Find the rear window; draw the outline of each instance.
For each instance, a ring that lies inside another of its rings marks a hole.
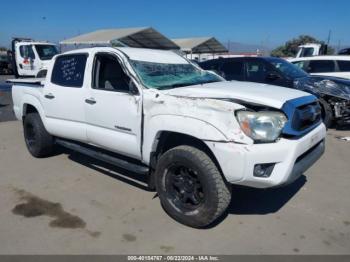
[[[75,54],[73,55],[66,55],[57,57],[53,70],[51,80],[52,83],[62,86],[71,87],[82,87],[84,79],[84,75],[87,57],[87,54]]]
[[[335,70],[335,64],[333,60],[311,60],[309,64],[308,72],[313,73],[331,72],[334,72]]]
[[[336,61],[338,62],[339,70],[342,72],[350,72],[350,61]]]

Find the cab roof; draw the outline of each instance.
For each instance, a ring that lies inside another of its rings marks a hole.
[[[92,47],[90,48],[78,49],[66,52],[60,55],[68,54],[87,53],[91,54],[98,52],[113,52],[118,51],[122,53],[132,60],[136,60],[141,61],[159,63],[185,64],[189,63],[184,57],[173,51],[166,50],[152,49],[143,48],[121,47]]]
[[[318,60],[345,60],[350,61],[350,56],[348,55],[326,55],[322,56],[319,56],[303,57],[291,59],[288,61],[292,62],[301,61]]]

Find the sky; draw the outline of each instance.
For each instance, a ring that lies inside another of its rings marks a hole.
[[[150,0],[146,1],[128,0],[118,1],[104,0],[92,1],[68,0],[50,1],[34,0],[30,1],[18,0],[3,0],[0,5],[0,46],[8,46],[13,36],[29,37],[39,40],[46,40],[55,42],[81,34],[100,29],[127,27],[139,27],[150,26],[171,38],[209,36],[213,36],[225,43],[229,41],[250,44],[262,44],[266,46],[273,47],[301,34],[308,34],[325,41],[331,29],[331,44],[335,45],[350,46],[350,0],[291,1],[259,0],[232,1],[206,0]]]

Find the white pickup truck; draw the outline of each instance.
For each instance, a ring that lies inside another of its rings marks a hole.
[[[11,57],[12,61],[12,69],[16,78],[23,77],[36,77],[34,76],[45,74],[48,65],[53,56],[58,55],[58,49],[56,45],[52,43],[35,41],[31,39],[23,38],[13,38],[11,45],[12,47],[12,53]]]
[[[294,181],[321,157],[324,151],[326,130],[321,120],[320,109],[316,97],[297,90],[246,82],[226,81],[212,72],[204,71],[181,56],[171,51],[145,49],[99,47],[77,50],[54,56],[45,79],[16,79],[12,89],[15,115],[23,122],[25,141],[29,151],[35,157],[49,156],[58,144],[132,171],[149,175],[149,186],[157,190],[161,203],[167,213],[181,223],[194,227],[206,227],[220,216],[227,208],[231,199],[230,183],[259,188],[266,188],[285,185]]]

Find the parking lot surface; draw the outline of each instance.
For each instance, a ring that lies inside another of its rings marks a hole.
[[[10,85],[5,82],[7,78],[12,78],[12,76],[4,75],[0,75],[0,122],[5,121],[13,120],[14,119],[14,115],[12,110],[12,106],[11,93]]]
[[[143,177],[123,171],[73,152],[63,150],[56,156],[44,159],[35,159],[27,152],[23,138],[21,123],[13,120],[10,102],[10,92],[0,99],[0,244],[0,254],[350,254],[350,141],[339,140],[338,136],[350,136],[349,127],[342,131],[332,129],[328,131],[326,153],[319,162],[309,170],[295,183],[288,187],[276,189],[261,190],[238,187],[233,187],[233,197],[228,213],[212,227],[200,230],[187,227],[177,223],[164,212],[155,193],[146,190]],[[9,110],[4,114],[4,108]]]

